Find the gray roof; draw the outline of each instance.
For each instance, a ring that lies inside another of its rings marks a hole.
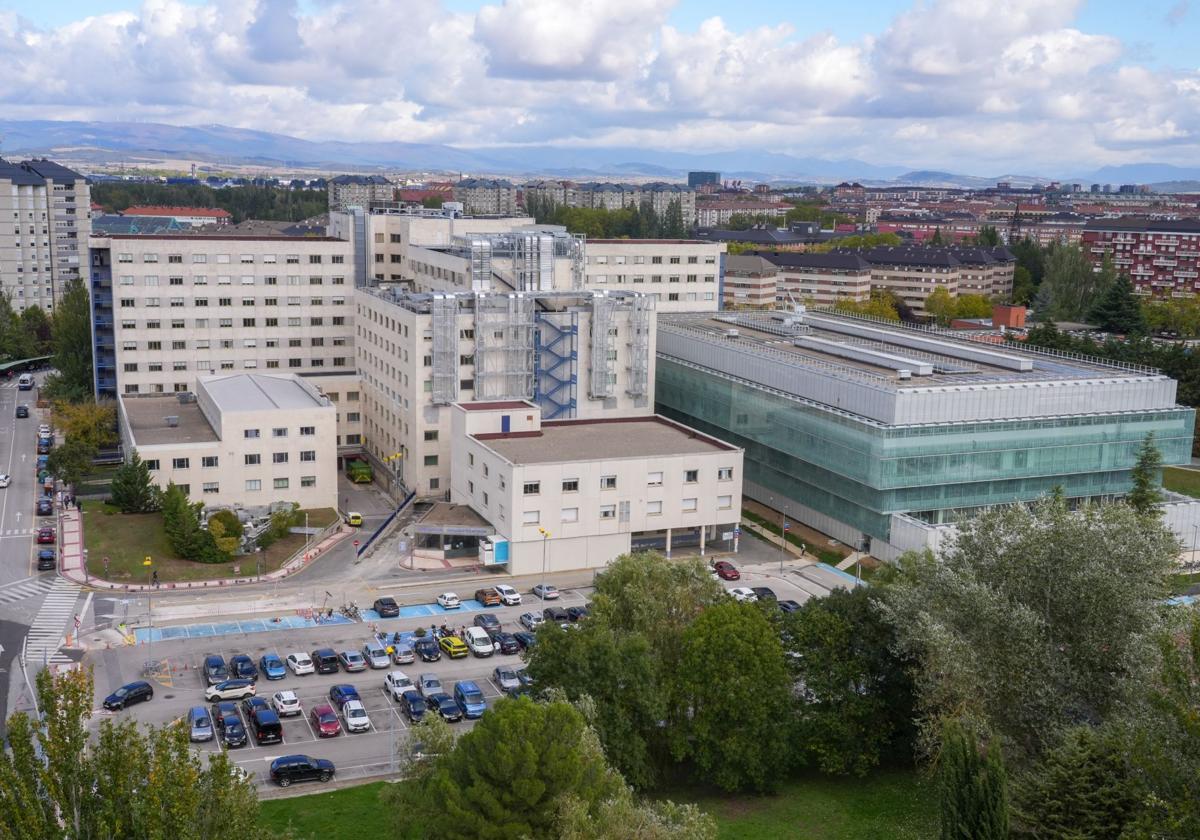
[[[476,438],[511,463],[518,464],[551,463],[653,457],[735,450],[731,446],[661,417],[652,415],[647,417],[615,418],[602,420],[558,421],[543,421],[540,433],[480,434]]]
[[[776,265],[764,257],[756,254],[725,255],[725,271],[727,275],[742,276],[751,275],[772,276],[776,275],[778,270]]]
[[[139,447],[167,444],[201,443],[218,441],[218,437],[196,402],[181,403],[176,395],[148,396],[122,395],[119,400],[131,433],[133,445]],[[172,418],[173,425],[168,425],[167,418]]]
[[[385,177],[378,175],[372,175],[368,176],[360,175],[340,175],[330,179],[330,183],[341,185],[347,185],[351,184],[360,185],[391,185],[391,182]]]
[[[84,180],[84,176],[58,163],[45,159],[35,159],[22,162],[23,167],[35,172],[47,180],[63,183],[72,183],[78,180]]]
[[[233,374],[224,376],[199,377],[199,381],[222,412],[255,411],[278,409],[288,410],[318,408],[328,404],[297,377],[293,375]]]
[[[833,251],[825,253],[791,252],[775,252],[755,251],[754,253],[782,268],[817,269],[852,271],[869,271],[870,263],[855,251]]]
[[[1091,231],[1129,231],[1179,233],[1200,233],[1200,220],[1156,220],[1144,218],[1122,217],[1109,219],[1095,219],[1087,222],[1085,229]]]
[[[45,179],[39,175],[13,163],[0,159],[0,181],[6,181],[16,185],[25,186],[45,186]]]

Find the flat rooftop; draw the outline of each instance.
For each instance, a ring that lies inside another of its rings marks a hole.
[[[480,434],[473,436],[512,463],[519,464],[553,463],[586,460],[607,460],[733,451],[737,448],[658,416],[569,421],[545,421],[537,432],[495,433]]]
[[[148,446],[169,444],[216,442],[219,438],[204,416],[196,402],[181,403],[174,394],[149,396],[121,395],[120,400],[135,446]],[[169,425],[167,418],[174,418],[175,425]]]
[[[308,409],[321,407],[327,404],[300,381],[298,377],[287,375],[275,376],[259,374],[234,374],[226,376],[200,377],[199,383],[208,393],[222,412]]]

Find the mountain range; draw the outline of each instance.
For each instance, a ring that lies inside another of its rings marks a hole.
[[[275,133],[218,125],[184,126],[139,122],[100,122],[0,119],[0,153],[10,157],[42,155],[89,163],[148,163],[165,160],[193,160],[200,164],[336,171],[396,170],[585,179],[612,177],[679,179],[691,170],[718,170],[724,179],[803,184],[857,180],[865,184],[908,184],[921,186],[982,187],[1003,179],[1021,187],[1050,181],[1051,177],[1015,174],[985,177],[869,163],[860,160],[804,157],[758,150],[694,153],[626,147],[500,146],[470,148],[428,143],[315,141]],[[1200,180],[1200,169],[1157,163],[1140,163],[1106,167],[1063,180],[1120,184]]]

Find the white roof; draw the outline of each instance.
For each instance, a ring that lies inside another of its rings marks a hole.
[[[328,405],[314,390],[295,375],[234,374],[225,376],[200,377],[199,382],[221,412],[254,411],[277,409],[305,409]]]

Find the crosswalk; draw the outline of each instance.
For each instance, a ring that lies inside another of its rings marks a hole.
[[[58,576],[53,581],[38,613],[31,625],[24,644],[23,660],[28,666],[68,664],[71,659],[59,651],[66,632],[73,632],[73,620],[76,613],[76,606],[81,590],[80,586]]]
[[[32,529],[5,529],[0,531],[0,537],[10,537],[29,536],[34,533]]]
[[[20,601],[43,596],[51,589],[55,580],[54,576],[44,576],[35,578],[31,578],[0,587],[0,605],[19,602]]]

